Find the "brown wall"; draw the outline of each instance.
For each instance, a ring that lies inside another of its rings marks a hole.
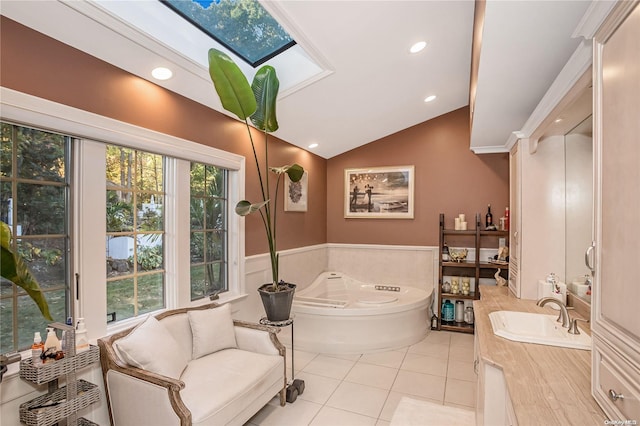
[[[261,199],[252,155],[243,124],[204,106],[167,90],[21,25],[2,16],[0,26],[0,49],[2,56],[0,63],[0,84],[5,87],[108,117],[245,156],[247,160],[246,198],[253,201]],[[270,165],[282,165],[297,162],[309,171],[309,188],[308,213],[284,212],[282,197],[278,201],[279,223],[287,223],[278,228],[278,249],[284,249],[326,243],[326,160],[273,137],[269,147]],[[246,220],[246,255],[268,252],[259,216],[253,215]],[[35,126],[39,123],[27,123]]]
[[[326,160],[275,138],[269,147],[270,163],[275,166],[297,162],[309,171],[308,213],[282,212],[282,199],[278,204],[280,226],[279,231],[279,250],[327,242],[414,245],[438,245],[438,213],[445,213],[451,226],[455,215],[465,212],[470,219],[476,211],[484,214],[488,203],[492,204],[496,221],[508,203],[508,154],[475,155],[469,149],[469,108],[460,109],[402,131],[336,157]],[[260,196],[251,152],[242,124],[219,113],[25,27],[2,16],[0,28],[1,40],[0,85],[9,88],[164,133],[239,154],[247,157],[247,199],[256,201]],[[415,220],[348,219],[343,218],[344,168],[414,165],[416,175]],[[253,215],[246,220],[246,255],[267,252],[259,216]]]
[[[487,204],[491,204],[495,223],[502,214],[509,201],[509,163],[508,154],[491,154],[477,155],[470,151],[469,108],[464,107],[330,159],[327,166],[327,181],[328,243],[392,244],[397,245],[439,245],[438,233],[439,213],[444,213],[447,227],[453,228],[453,217],[464,212],[471,223],[476,213],[482,213],[483,222]],[[344,219],[344,168],[415,165],[415,200],[414,219]]]

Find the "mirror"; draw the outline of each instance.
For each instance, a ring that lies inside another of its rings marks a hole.
[[[591,277],[590,270],[586,267],[584,258],[586,249],[591,245],[593,224],[593,184],[592,117],[590,116],[565,135],[565,276],[566,282],[570,291],[585,301],[590,302],[591,297],[586,277]]]

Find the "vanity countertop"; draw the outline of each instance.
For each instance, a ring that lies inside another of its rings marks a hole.
[[[501,369],[504,374],[506,384],[515,414],[519,425],[587,425],[603,425],[606,417],[591,394],[591,351],[565,348],[510,341],[494,335],[488,313],[503,310],[553,314],[557,312],[548,307],[537,307],[535,301],[518,299],[509,292],[507,287],[501,287],[480,285],[481,299],[474,302],[478,351],[482,361]]]

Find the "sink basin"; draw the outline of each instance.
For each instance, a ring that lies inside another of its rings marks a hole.
[[[556,321],[558,315],[548,315],[524,312],[506,311],[497,311],[489,314],[490,321],[495,335],[514,341],[587,350],[591,350],[591,337],[583,331],[578,335],[571,334]]]

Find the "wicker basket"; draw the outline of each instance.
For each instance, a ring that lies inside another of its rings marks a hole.
[[[30,426],[47,426],[55,424],[65,417],[69,416],[99,400],[99,391],[98,386],[83,380],[78,380],[77,385],[77,397],[67,401],[66,391],[66,387],[61,388],[52,393],[40,396],[28,402],[21,404],[19,409],[20,421]],[[79,424],[94,424],[82,418],[86,423],[79,422]],[[49,405],[46,407],[40,407],[44,405]]]
[[[38,384],[42,384],[56,379],[60,376],[71,373],[79,369],[87,366],[95,362],[99,361],[100,354],[98,346],[91,345],[89,350],[81,352],[74,356],[69,356],[57,361],[49,362],[40,366],[34,366],[32,359],[25,359],[20,362],[20,377],[31,382]]]

